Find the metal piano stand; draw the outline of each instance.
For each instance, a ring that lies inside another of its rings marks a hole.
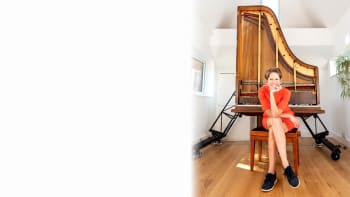
[[[229,132],[232,126],[237,119],[237,118],[243,116],[239,113],[236,113],[232,114],[228,113],[228,111],[235,106],[233,105],[229,106],[229,104],[234,96],[236,95],[236,91],[235,90],[229,99],[214,122],[209,130],[210,134],[212,135],[194,145],[192,149],[192,152],[193,158],[198,158],[202,156],[202,154],[199,149],[201,149],[208,145],[213,143],[216,144],[222,144],[222,143],[221,139],[225,137]],[[228,117],[229,121],[226,125],[226,127],[223,123],[223,114],[227,119]],[[220,130],[215,130],[214,128],[217,124],[219,120],[220,122]],[[223,126],[225,126],[224,130]]]
[[[338,160],[340,157],[341,150],[338,148],[342,146],[338,145],[335,145],[328,140],[327,141],[326,137],[329,133],[328,129],[326,127],[318,115],[319,114],[313,114],[312,117],[313,116],[315,120],[315,134],[314,132],[309,125],[306,120],[311,116],[301,116],[300,117],[303,121],[305,125],[315,140],[316,145],[321,145],[321,143],[322,143],[328,147],[331,151],[331,158],[334,160]],[[321,132],[322,133],[317,133],[317,120],[320,122],[325,131]]]

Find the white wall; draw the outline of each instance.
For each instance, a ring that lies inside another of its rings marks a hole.
[[[334,112],[332,120],[335,128],[339,133],[341,135],[345,138],[347,142],[350,142],[350,113],[348,112],[350,109],[350,99],[348,98],[344,99],[340,99],[340,88],[338,82],[336,81],[336,77],[333,77],[332,82],[333,87],[336,91],[335,93],[337,98],[331,103],[334,107]],[[350,55],[350,45],[348,39],[350,39],[350,7],[346,13],[333,29],[334,47],[333,56],[346,55]]]
[[[231,44],[231,46],[219,45],[215,45],[214,43],[218,43],[218,40],[214,41],[212,39],[212,48],[214,52],[216,71],[216,81],[217,79],[216,88],[216,114],[219,114],[235,90],[236,64],[236,46]],[[250,117],[243,116],[243,117],[237,119],[233,126],[231,128],[228,134],[225,139],[226,140],[234,141],[245,140],[249,139],[249,131],[251,127],[250,124]],[[231,38],[235,36],[235,31],[227,31],[223,32],[228,35],[227,37],[223,36],[218,39],[225,39],[229,38],[230,43],[236,43]],[[228,118],[223,118],[223,129],[225,128],[229,120]],[[230,106],[235,104],[234,96],[231,101]],[[216,130],[220,130],[219,129],[220,124],[217,124]],[[229,114],[230,110],[227,111]],[[225,43],[227,44],[227,42],[222,42]],[[219,43],[223,41],[221,40]]]
[[[213,120],[213,115],[215,111],[213,107],[215,103],[214,97],[210,97],[193,95],[192,100],[192,127],[193,135],[192,142],[193,144],[198,142],[199,140],[209,136],[209,132],[208,131],[211,125],[210,125]]]
[[[212,57],[208,54],[200,50],[194,49],[192,56],[199,58],[205,62],[205,73],[204,80],[205,82],[204,87],[204,91],[203,95],[192,94],[191,106],[192,110],[191,119],[192,143],[194,144],[207,137],[211,134],[208,131],[216,116],[215,107],[215,66]]]

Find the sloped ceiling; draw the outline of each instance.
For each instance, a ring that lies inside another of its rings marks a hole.
[[[336,25],[337,21],[341,18],[350,6],[350,0],[344,0],[330,1],[326,0],[280,0],[280,8],[279,21],[282,28],[331,28]],[[261,0],[193,0],[193,16],[192,20],[193,28],[193,42],[203,46],[209,41],[212,31],[216,28],[236,28],[237,5],[259,5]]]

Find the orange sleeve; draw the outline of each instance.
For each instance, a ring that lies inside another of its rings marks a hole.
[[[262,109],[263,111],[267,110],[271,108],[270,106],[270,102],[268,97],[267,96],[266,91],[267,93],[268,89],[266,86],[264,86],[260,88],[258,92],[258,96],[261,106],[262,104]]]
[[[283,111],[283,112],[287,110],[288,109],[288,105],[291,95],[290,91],[288,89],[284,88],[283,87],[283,92],[280,93],[282,93],[281,97],[282,96],[281,100],[277,105],[277,107]]]

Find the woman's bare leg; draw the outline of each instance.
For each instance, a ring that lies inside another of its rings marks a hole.
[[[273,136],[271,126],[269,130],[268,149],[269,161],[269,166],[268,173],[270,173],[275,174],[276,162],[276,158],[277,150],[274,138],[274,134]]]
[[[271,118],[271,125],[270,129],[272,132],[275,142],[278,151],[282,162],[283,167],[286,168],[289,164],[288,159],[287,161],[286,143],[285,132],[287,132],[287,129],[280,118]]]

